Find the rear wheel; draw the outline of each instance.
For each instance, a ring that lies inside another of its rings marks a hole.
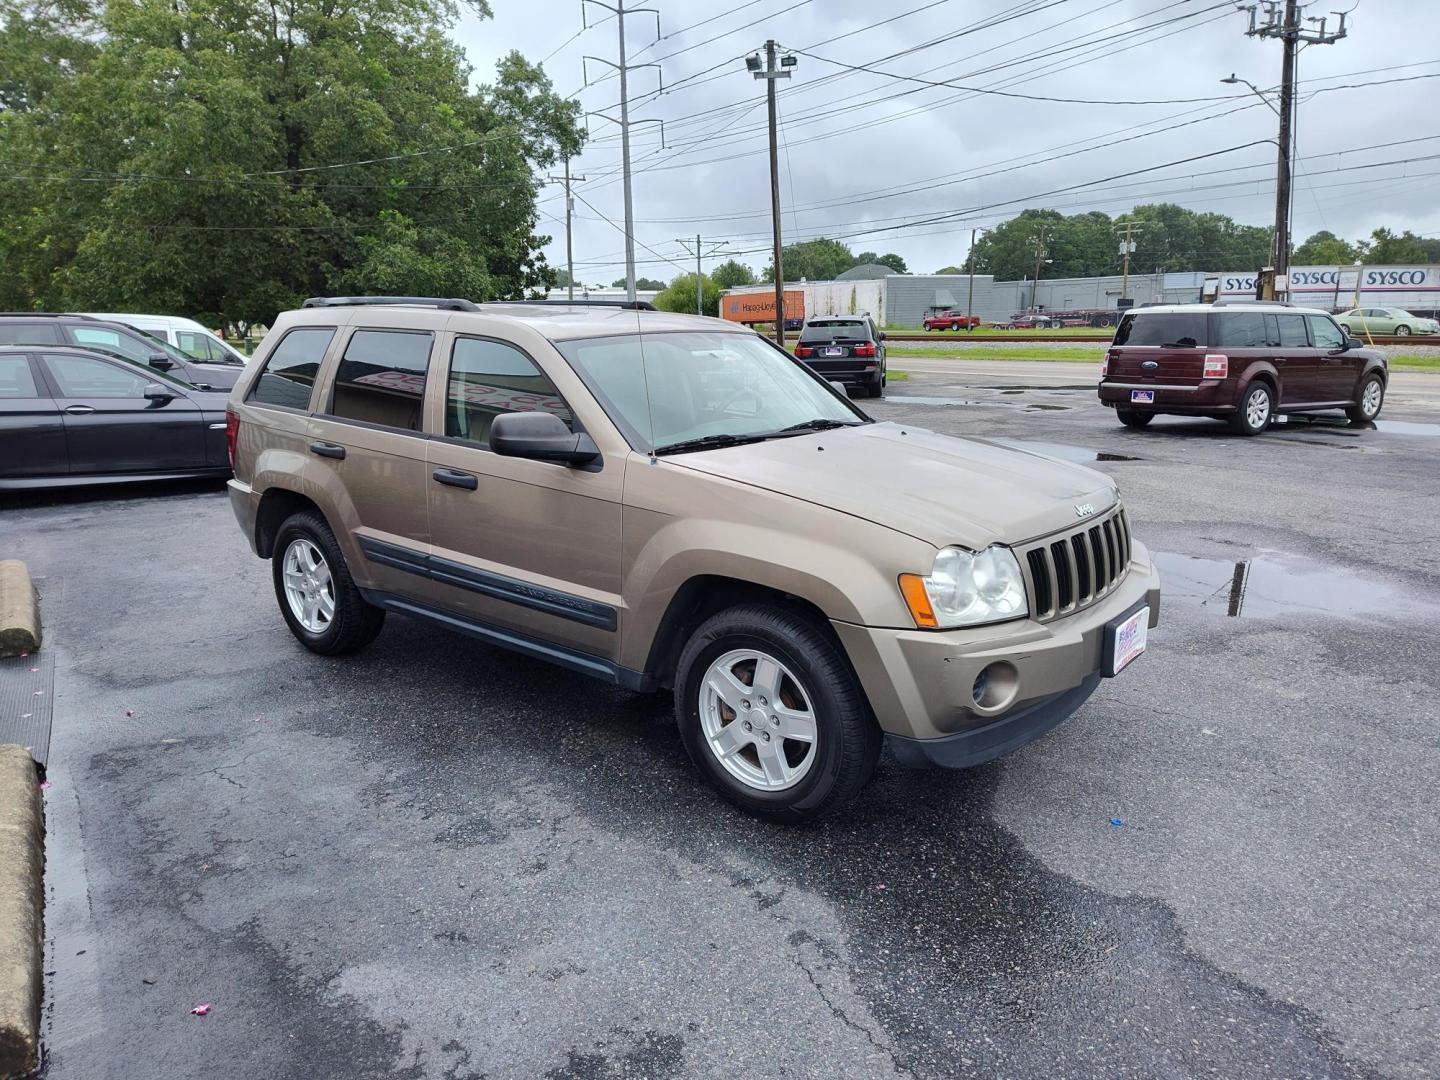
[[[821,626],[799,610],[777,604],[751,604],[724,610],[702,624],[687,643],[676,670],[675,714],[687,752],[712,785],[734,803],[752,813],[786,823],[798,823],[827,815],[847,804],[872,777],[883,737],[846,657]]]
[[[272,563],[274,586],[282,615],[293,634],[311,651],[324,655],[340,655],[355,652],[374,640],[383,626],[385,611],[366,602],[351,577],[335,537],[322,516],[313,511],[305,511],[289,517],[277,532]]]
[[[1362,385],[1357,403],[1346,410],[1348,418],[1355,423],[1372,423],[1378,416],[1383,405],[1384,393],[1384,383],[1378,375],[1370,375]]]
[[[1267,383],[1253,381],[1247,389],[1241,405],[1229,419],[1230,426],[1236,433],[1248,436],[1254,436],[1265,430],[1273,416],[1274,395]]]
[[[872,398],[879,398],[883,396],[884,380],[884,373],[875,375],[873,381],[865,383],[863,388],[865,396]]]
[[[1126,428],[1139,429],[1147,427],[1154,417],[1153,413],[1128,410],[1117,410],[1117,418]]]

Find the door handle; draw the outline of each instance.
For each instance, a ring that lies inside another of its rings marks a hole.
[[[96,408],[86,405],[72,405],[65,407],[64,412],[70,415],[88,415],[96,412]]]
[[[344,447],[339,445],[325,442],[315,442],[310,444],[310,451],[319,456],[335,459],[344,459],[347,455]]]
[[[450,469],[441,468],[435,470],[432,474],[433,479],[442,484],[468,490],[478,490],[478,479],[475,475]]]

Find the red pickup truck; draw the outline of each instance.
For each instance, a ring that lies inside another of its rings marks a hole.
[[[970,327],[978,327],[981,321],[978,316],[965,314],[953,311],[942,311],[932,314],[923,320],[923,326],[926,331],[937,330],[954,330],[958,331]]]

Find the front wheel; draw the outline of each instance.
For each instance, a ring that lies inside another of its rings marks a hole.
[[[1154,417],[1154,413],[1126,410],[1116,410],[1117,418],[1125,427],[1135,429],[1142,429],[1148,426]]]
[[[1396,327],[1394,332],[1396,336],[1409,336],[1411,333],[1411,329],[1408,325],[1402,324]]]
[[[797,609],[769,603],[737,606],[714,615],[695,631],[680,657],[675,680],[676,718],[686,749],[707,780],[732,802],[751,813],[784,823],[799,823],[828,815],[848,803],[872,777],[883,737],[846,656],[821,625]]]
[[[293,634],[308,649],[324,656],[353,653],[373,641],[383,626],[385,611],[366,602],[351,577],[336,539],[321,514],[306,510],[288,517],[277,532],[272,563],[274,586],[282,615]]]
[[[1274,396],[1268,385],[1262,382],[1253,382],[1247,390],[1240,406],[1230,418],[1229,422],[1232,430],[1241,435],[1254,436],[1265,430],[1273,416]]]
[[[1378,416],[1383,405],[1384,393],[1384,383],[1378,375],[1370,375],[1363,384],[1356,405],[1349,407],[1346,411],[1348,418],[1354,423],[1360,424],[1373,422]]]

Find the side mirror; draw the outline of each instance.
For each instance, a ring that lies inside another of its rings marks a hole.
[[[588,434],[572,432],[557,415],[541,412],[502,413],[492,421],[489,436],[490,447],[496,454],[573,465],[587,464],[599,457],[598,449]]]
[[[150,354],[148,361],[148,365],[160,371],[169,371],[175,367],[174,362],[167,356],[163,353],[157,353]]]
[[[887,337],[885,332],[882,331],[878,333],[877,338],[880,341],[885,341]]]
[[[143,391],[143,397],[148,401],[156,402],[163,405],[174,399],[177,395],[164,385],[157,383],[147,383]]]

